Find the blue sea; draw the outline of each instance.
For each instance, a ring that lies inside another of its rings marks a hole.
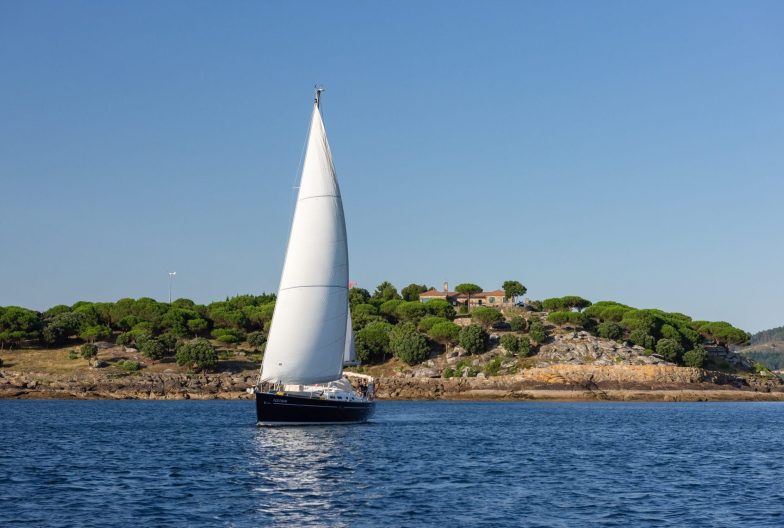
[[[784,526],[784,403],[542,403],[380,402],[372,423],[350,426],[257,429],[252,401],[0,401],[0,526],[133,527],[168,526],[250,527],[267,526],[488,526],[624,526]]]

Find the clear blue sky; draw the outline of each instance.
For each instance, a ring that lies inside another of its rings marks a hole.
[[[784,324],[784,30],[784,3],[778,1],[540,2],[80,2],[1,0],[0,19],[0,305],[17,304],[41,310],[58,303],[146,296],[167,298],[168,272],[176,270],[175,295],[207,302],[238,293],[276,290],[293,206],[295,184],[316,80],[326,87],[323,110],[344,197],[349,232],[352,278],[370,290],[385,278],[398,285],[473,282],[491,290],[508,278],[526,283],[531,299],[570,294],[684,312],[701,319],[726,320],[752,331]]]

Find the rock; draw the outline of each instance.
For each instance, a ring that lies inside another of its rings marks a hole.
[[[413,377],[422,378],[435,378],[440,377],[440,372],[432,368],[418,368],[413,371]]]
[[[104,368],[108,366],[108,362],[101,360],[97,359],[93,361],[92,362],[90,366],[93,368]]]
[[[130,347],[122,347],[124,348],[124,352],[129,353],[138,353],[138,350],[134,348]]]
[[[486,378],[486,374],[482,372],[481,372],[476,375],[477,380],[478,379],[484,379]]]
[[[425,366],[429,367],[433,367],[435,366],[435,362],[433,360],[429,359],[429,360],[423,362],[422,364]]]
[[[455,347],[454,351],[457,355],[457,357],[463,357],[469,355],[468,350],[467,352],[464,348],[457,346],[459,347]]]

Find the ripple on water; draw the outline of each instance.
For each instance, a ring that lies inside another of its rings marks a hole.
[[[0,525],[93,526],[401,526],[783,526],[782,510],[784,462],[778,454],[784,435],[784,404],[643,404],[621,403],[569,404],[532,403],[380,402],[372,423],[356,426],[267,429],[254,427],[251,402],[9,401],[0,406]]]

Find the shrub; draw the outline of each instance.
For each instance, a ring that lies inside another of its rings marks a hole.
[[[528,323],[526,319],[519,315],[515,315],[510,320],[510,326],[512,331],[524,331],[528,328]]]
[[[219,328],[215,329],[211,332],[211,336],[215,339],[223,343],[237,343],[245,339],[245,332],[239,329],[231,328]]]
[[[166,349],[164,345],[159,339],[153,338],[145,339],[140,346],[140,350],[143,355],[155,361],[162,359],[165,355]]]
[[[510,334],[506,334],[501,337],[500,342],[502,347],[509,352],[513,354],[518,353],[519,349],[519,340],[518,336]]]
[[[531,343],[528,337],[523,336],[518,339],[518,354],[523,357],[530,355],[531,351]]]
[[[217,355],[213,346],[208,340],[201,338],[197,338],[191,341],[182,343],[178,346],[176,354],[176,361],[178,365],[185,366],[199,370],[205,370],[214,366],[217,362]]]
[[[493,376],[497,375],[501,368],[501,358],[496,358],[486,364],[484,368],[485,374],[489,376]]]
[[[541,321],[537,320],[531,323],[529,329],[529,336],[532,341],[537,344],[542,344],[547,337],[546,329]]]
[[[683,348],[678,341],[664,338],[666,339],[660,339],[656,344],[656,352],[666,360],[672,362],[676,362],[683,352]]]
[[[258,331],[254,331],[256,332],[251,332],[247,334],[246,339],[249,345],[258,350],[266,341],[266,336],[264,332]]]
[[[597,332],[599,336],[608,339],[617,340],[623,336],[623,330],[617,323],[606,321],[599,324],[597,328]]]
[[[115,364],[118,368],[128,371],[136,371],[140,370],[141,366],[139,362],[131,360],[123,360],[125,361],[120,361]]]
[[[89,360],[94,359],[96,356],[97,358],[98,350],[97,346],[91,343],[85,343],[80,348],[80,354],[82,358]]]
[[[370,323],[355,334],[355,348],[358,360],[363,363],[375,363],[383,361],[389,353],[389,349],[390,339],[389,334],[392,328],[389,323],[380,321]]]
[[[444,321],[436,324],[431,327],[428,333],[429,337],[435,341],[446,346],[453,345],[458,342],[461,328],[460,326],[450,321]]]
[[[74,350],[71,350],[68,355],[68,359],[71,360],[75,360],[79,358],[80,356],[78,352]]]
[[[161,343],[164,347],[166,355],[174,353],[178,344],[179,340],[178,336],[171,332],[164,332],[157,338]]]
[[[475,354],[482,353],[486,349],[488,336],[484,329],[478,325],[472,324],[461,328],[458,339],[460,346],[470,353]]]
[[[392,329],[389,335],[389,345],[394,355],[404,362],[410,365],[422,362],[429,356],[430,348],[424,335],[418,332],[412,323],[406,323],[397,326]]]
[[[444,369],[443,374],[442,373],[443,378],[451,378],[455,376],[455,370],[451,367],[446,367],[448,368]]]
[[[133,341],[133,334],[130,332],[125,332],[119,334],[116,339],[115,344],[123,346],[130,346]]]
[[[688,367],[701,368],[707,358],[707,355],[705,351],[702,347],[698,347],[683,354],[683,364]]]
[[[632,331],[629,336],[629,339],[633,344],[647,348],[654,348],[655,344],[655,339],[650,335],[642,328],[639,328]]]

